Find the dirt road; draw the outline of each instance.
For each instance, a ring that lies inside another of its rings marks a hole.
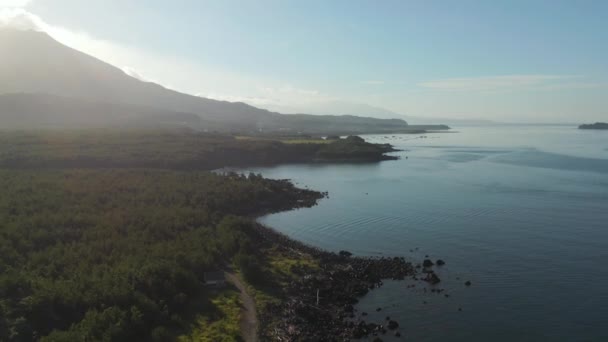
[[[240,292],[240,298],[243,305],[241,316],[241,323],[240,321],[241,331],[245,342],[257,342],[258,340],[257,334],[258,324],[257,314],[254,300],[248,293],[246,287],[236,275],[232,273],[226,272],[226,279],[236,287],[237,287]]]

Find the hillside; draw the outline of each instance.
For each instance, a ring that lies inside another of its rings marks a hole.
[[[25,108],[19,106],[19,97],[11,108],[0,103],[0,121],[3,125],[6,118],[13,120],[20,112],[27,111],[30,122],[40,126],[37,120],[47,125],[48,116],[55,118],[54,124],[60,124],[62,119],[73,119],[77,116],[87,116],[76,121],[100,124],[114,124],[116,118],[104,115],[109,121],[96,117],[109,108],[114,116],[141,117],[148,113],[153,117],[162,112],[195,114],[203,120],[203,129],[249,131],[281,131],[314,133],[327,132],[336,133],[391,132],[407,129],[407,122],[400,120],[387,120],[346,116],[283,115],[254,107],[244,103],[213,100],[181,93],[163,87],[154,83],[141,81],[126,74],[118,68],[95,58],[63,45],[42,32],[6,29],[0,29],[0,54],[2,58],[0,65],[0,94],[47,94],[63,97],[55,104],[48,98],[34,100],[49,103],[49,113],[36,109],[35,105]],[[70,109],[81,108],[82,112],[57,113],[52,110],[62,107]],[[100,108],[83,105],[83,101],[102,104]],[[67,104],[72,99],[77,99],[75,103]]]
[[[55,128],[60,129],[67,128],[71,129],[106,126],[111,127],[176,127],[185,126],[195,128],[202,126],[202,119],[197,115],[189,113],[182,113],[141,106],[114,103],[102,102],[43,94],[21,94],[0,94],[0,115],[1,129],[36,129]],[[214,123],[207,122],[207,126],[214,126]]]

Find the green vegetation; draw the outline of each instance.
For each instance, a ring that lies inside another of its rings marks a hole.
[[[320,149],[317,154],[317,158],[321,160],[363,160],[361,161],[372,160],[381,156],[385,157],[384,153],[394,151],[391,145],[371,144],[366,142],[361,138],[357,136],[350,136],[345,139],[336,140]],[[391,157],[386,157],[388,159]]]
[[[269,332],[273,331],[280,318],[275,316],[277,309],[285,299],[285,290],[291,282],[297,281],[303,276],[307,274],[313,274],[320,270],[319,260],[309,254],[280,246],[276,244],[265,241],[259,241],[258,251],[255,257],[257,262],[257,276],[253,278],[246,275],[241,268],[237,274],[248,285],[247,292],[254,298],[261,324],[260,331],[261,336],[268,336]],[[238,267],[238,260],[235,265]]]
[[[303,136],[280,136],[264,135],[259,136],[236,136],[236,140],[257,141],[261,140],[264,141],[279,141],[285,144],[326,144],[331,143],[331,140],[326,140],[321,137]]]
[[[224,176],[206,172],[188,172],[153,170],[110,170],[0,171],[0,233],[0,341],[51,341],[102,340],[107,341],[164,340],[180,331],[189,331],[192,322],[201,311],[212,312],[214,296],[201,284],[204,270],[216,269],[238,254],[255,254],[250,235],[252,222],[232,215],[247,216],[298,206],[303,198],[309,203],[319,197],[319,193],[296,189],[289,182],[267,180],[255,175],[246,177],[233,174]],[[229,329],[229,325],[218,323],[217,329]]]
[[[124,130],[120,131],[100,130],[86,131],[52,131],[0,132],[0,167],[10,168],[75,167],[87,168],[110,167],[189,169],[209,170],[230,166],[246,166],[304,162],[342,160],[353,160],[376,161],[387,159],[384,153],[391,150],[390,146],[371,144],[355,137],[328,142],[324,140],[322,145],[318,139],[267,137],[236,138],[229,135],[194,133],[190,131],[159,131],[155,130],[143,131]]]
[[[198,315],[196,321],[195,325],[189,333],[178,337],[178,342],[232,342],[242,340],[239,324],[241,307],[241,303],[239,299],[239,293],[233,290],[224,290],[215,297],[211,302],[217,310],[216,317],[205,315]]]
[[[187,131],[114,131],[92,130],[88,131],[0,131],[0,300],[0,341],[95,341],[174,340],[179,336],[184,340],[221,341],[238,339],[238,300],[232,290],[218,293],[203,286],[203,273],[232,265],[249,285],[261,312],[270,312],[281,300],[276,294],[305,270],[318,267],[314,259],[263,242],[250,217],[314,204],[323,194],[295,188],[289,181],[265,179],[258,175],[217,174],[205,170],[231,166],[324,160],[380,160],[391,146],[370,144],[355,136],[320,144],[306,137],[282,138],[288,143],[267,139],[240,139],[227,135],[195,133]]]

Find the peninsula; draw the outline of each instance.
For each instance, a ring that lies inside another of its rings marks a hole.
[[[597,122],[593,124],[583,124],[579,126],[579,129],[583,129],[592,130],[590,129],[597,130],[608,130],[608,123],[601,122]]]

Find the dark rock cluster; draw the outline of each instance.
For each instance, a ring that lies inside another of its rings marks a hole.
[[[343,251],[337,254],[324,251],[302,244],[263,226],[258,226],[258,233],[282,247],[311,254],[319,260],[320,269],[312,270],[288,284],[284,289],[285,300],[280,304],[273,307],[269,315],[275,318],[272,329],[268,329],[266,338],[270,340],[333,341],[349,341],[354,338],[384,335],[390,330],[395,331],[399,326],[398,322],[389,319],[385,324],[368,323],[364,319],[366,313],[357,314],[354,306],[360,297],[381,286],[383,279],[394,279],[399,280],[415,274],[415,270],[411,263],[400,257],[365,258],[352,256],[349,252]]]

